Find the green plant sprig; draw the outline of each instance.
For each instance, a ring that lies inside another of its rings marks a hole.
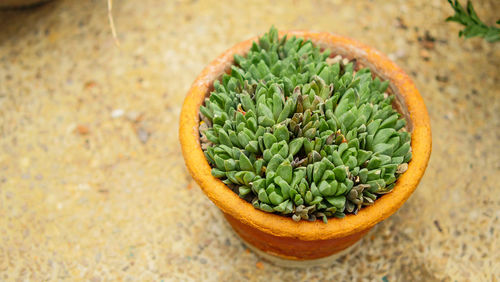
[[[461,24],[466,27],[459,32],[459,36],[464,36],[465,38],[476,37],[476,36],[483,37],[486,41],[491,42],[495,42],[500,41],[500,28],[492,26],[488,26],[482,21],[478,17],[470,0],[467,1],[467,9],[465,10],[457,0],[453,1],[451,0],[447,0],[455,11],[455,15],[448,17],[445,21],[453,21]],[[495,23],[500,24],[500,19]]]
[[[372,205],[378,196],[392,191],[397,177],[407,169],[407,163],[411,158],[410,135],[404,128],[406,123],[392,107],[393,96],[385,93],[390,83],[372,77],[371,71],[366,68],[355,71],[353,62],[345,64],[332,59],[329,51],[322,51],[310,41],[295,37],[279,39],[276,28],[272,29],[254,43],[246,56],[234,55],[235,62],[229,74],[223,74],[221,81],[214,81],[213,91],[200,108],[200,139],[206,158],[212,167],[212,175],[218,178],[256,208],[268,212],[291,216],[295,220],[315,220],[319,218],[326,222],[328,217],[344,217],[346,213],[357,213],[363,206]]]

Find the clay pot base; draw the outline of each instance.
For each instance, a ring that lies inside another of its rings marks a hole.
[[[303,269],[311,267],[329,267],[335,264],[338,259],[343,256],[347,254],[356,250],[360,241],[357,242],[351,246],[339,252],[329,256],[318,259],[306,260],[291,260],[287,259],[267,253],[259,249],[248,243],[239,236],[238,236],[246,247],[252,251],[258,256],[264,260],[272,264],[280,267],[289,268],[296,268]]]
[[[369,236],[365,236],[360,240],[343,250],[326,257],[320,258],[318,259],[302,260],[289,259],[263,251],[244,240],[230,225],[227,220],[224,220],[223,226],[227,231],[232,233],[250,250],[263,260],[276,266],[287,268],[304,269],[312,267],[320,267],[327,268],[335,265],[338,259],[346,255],[358,255],[361,251],[361,246]],[[365,235],[367,235],[373,232],[379,227],[376,225]]]

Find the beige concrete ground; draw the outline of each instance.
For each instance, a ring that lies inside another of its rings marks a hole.
[[[490,44],[478,39],[465,40],[457,36],[459,25],[443,22],[452,12],[446,1],[219,1],[114,1],[114,16],[121,48],[115,46],[107,23],[106,1],[54,1],[31,10],[0,11],[0,280],[90,279],[96,281],[116,279],[131,280],[252,280],[259,281],[298,280],[373,280],[378,281],[497,280],[500,275],[500,151],[500,43]],[[339,259],[333,267],[287,270],[268,264],[247,250],[225,226],[221,214],[192,181],[184,165],[177,136],[180,107],[191,82],[209,61],[233,44],[267,30],[272,23],[281,29],[305,29],[334,32],[355,38],[387,54],[412,76],[426,103],[432,120],[433,152],[426,174],[419,188],[399,212],[381,224],[349,254]],[[496,22],[500,8],[498,1],[474,1],[479,15],[489,23]]]

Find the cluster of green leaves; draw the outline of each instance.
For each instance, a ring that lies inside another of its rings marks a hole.
[[[451,0],[447,0],[455,11],[455,15],[448,17],[445,21],[453,21],[462,24],[466,28],[459,32],[459,36],[464,36],[465,38],[476,37],[476,36],[483,37],[486,41],[491,42],[495,42],[500,41],[500,28],[492,26],[487,26],[484,22],[480,20],[475,11],[471,1],[469,0],[467,3],[466,11],[457,0],[453,1]],[[500,19],[495,23],[500,24]]]
[[[406,170],[407,162],[411,159],[410,134],[404,130],[405,122],[392,107],[393,96],[384,94],[389,84],[373,77],[368,68],[356,71],[353,64],[332,63],[329,51],[322,51],[311,42],[296,37],[279,39],[277,29],[272,29],[254,43],[246,57],[236,55],[230,74],[223,74],[221,81],[214,81],[213,91],[200,108],[200,115],[203,121],[200,126],[201,138],[206,158],[213,167],[212,173],[259,210],[292,216],[294,220],[322,218],[326,222],[328,217],[343,217],[347,213],[355,213],[364,205],[372,205],[377,196],[391,191],[399,174]]]

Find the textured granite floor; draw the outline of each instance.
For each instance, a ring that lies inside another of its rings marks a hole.
[[[459,25],[443,22],[452,12],[446,1],[247,1],[144,1],[115,1],[113,12],[121,48],[115,47],[107,21],[106,1],[53,1],[32,10],[0,11],[0,280],[125,280],[177,280],[238,281],[316,280],[434,281],[478,280],[497,281],[500,274],[500,151],[500,44],[489,44],[480,39],[465,40],[457,37]],[[191,82],[209,61],[233,44],[267,30],[272,23],[281,29],[305,29],[334,32],[353,37],[386,53],[411,75],[425,100],[432,120],[433,152],[426,174],[420,186],[399,212],[381,224],[353,250],[329,268],[286,270],[266,263],[245,248],[224,225],[222,216],[191,179],[184,165],[177,136],[180,107]],[[490,24],[496,21],[500,10],[499,1],[474,1],[479,15]]]

